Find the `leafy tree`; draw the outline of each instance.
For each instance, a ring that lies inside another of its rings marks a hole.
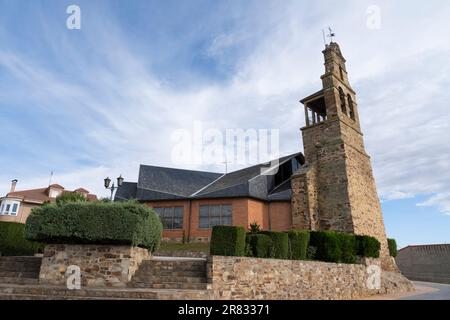
[[[66,192],[56,198],[56,201],[57,205],[61,205],[66,203],[81,202],[87,202],[87,201],[86,197],[82,194],[75,192]]]

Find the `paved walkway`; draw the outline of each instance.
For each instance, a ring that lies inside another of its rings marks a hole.
[[[416,288],[428,288],[429,292],[418,292],[414,295],[401,298],[399,300],[450,300],[450,285],[444,284],[433,283],[421,282],[413,282]]]
[[[412,281],[416,288],[415,292],[403,294],[397,294],[378,296],[372,297],[368,299],[372,300],[450,300],[450,285],[444,284],[433,283]]]

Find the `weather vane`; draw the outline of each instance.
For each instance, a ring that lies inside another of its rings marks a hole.
[[[331,42],[333,42],[333,37],[335,37],[335,34],[331,28],[331,27],[328,28],[329,32],[328,37],[331,38]]]
[[[334,36],[335,38],[335,34],[331,27],[328,27],[328,32],[330,32],[326,35],[325,36],[325,32],[326,31],[322,30],[323,34],[323,38],[325,46],[329,46],[328,45],[326,38],[327,37],[331,39],[331,44],[333,41]]]

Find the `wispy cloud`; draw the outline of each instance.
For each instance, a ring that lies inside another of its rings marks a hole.
[[[366,26],[366,9],[373,1],[351,1],[329,10],[329,3],[260,1],[248,4],[224,2],[195,21],[189,20],[187,12],[180,14],[185,20],[172,25],[162,25],[149,36],[133,27],[133,23],[142,24],[144,14],[122,18],[113,9],[102,11],[87,2],[81,4],[85,21],[78,35],[53,21],[61,17],[47,16],[44,10],[37,11],[41,19],[34,20],[35,34],[22,33],[23,42],[36,36],[44,43],[35,54],[17,45],[7,46],[16,35],[3,23],[0,38],[4,44],[0,50],[0,105],[2,132],[8,132],[9,139],[1,141],[0,146],[14,151],[2,154],[0,180],[0,192],[7,192],[11,178],[20,178],[20,186],[45,186],[50,170],[55,170],[57,181],[69,188],[86,187],[102,195],[102,180],[106,174],[112,177],[121,173],[129,180],[136,180],[139,163],[171,166],[171,132],[181,128],[191,130],[194,121],[200,121],[212,128],[279,128],[281,132],[281,151],[286,154],[302,149],[299,128],[304,121],[298,100],[320,88],[320,76],[323,72],[321,29],[329,24],[334,25],[347,62],[351,80],[359,95],[358,100],[367,147],[372,159],[380,193],[384,199],[401,199],[427,194],[430,198],[421,204],[434,206],[448,213],[450,200],[447,191],[450,187],[448,122],[450,117],[445,108],[450,97],[447,89],[450,83],[449,44],[445,43],[450,6],[444,1],[432,6],[412,5],[410,1],[377,1],[382,11],[381,30],[369,30]],[[223,167],[211,166],[197,168],[222,171]],[[158,17],[149,10],[144,15],[150,20]],[[151,45],[153,40],[166,45],[158,48]],[[173,35],[185,31],[185,37]],[[218,69],[220,77],[211,77]]]

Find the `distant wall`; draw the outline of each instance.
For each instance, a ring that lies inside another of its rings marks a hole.
[[[450,284],[450,244],[443,244],[440,245],[409,246],[400,250],[396,258],[396,262],[399,268],[404,275],[411,280],[444,283]]]

